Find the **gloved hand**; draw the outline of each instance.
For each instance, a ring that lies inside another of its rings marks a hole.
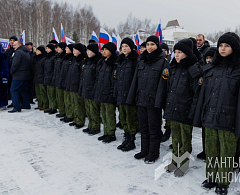
[[[2,82],[3,84],[7,84],[8,83],[8,79],[6,78],[2,78]]]

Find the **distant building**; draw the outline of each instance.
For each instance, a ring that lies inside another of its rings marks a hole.
[[[178,20],[171,20],[173,21],[169,21],[166,26],[162,31],[163,37],[163,42],[167,44],[168,44],[170,51],[174,50],[173,49],[173,47],[177,41],[178,40],[185,38],[189,38],[192,37],[196,38],[196,36],[200,33],[195,33],[189,32],[179,25]],[[211,45],[211,42],[210,43]]]

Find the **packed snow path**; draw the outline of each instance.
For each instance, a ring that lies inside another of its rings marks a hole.
[[[180,178],[174,177],[173,173],[163,173],[160,178],[155,181],[155,169],[161,165],[164,156],[171,151],[168,147],[171,143],[171,140],[161,144],[160,159],[154,164],[145,164],[143,160],[134,160],[134,154],[140,151],[140,133],[136,137],[136,149],[129,152],[124,152],[117,150],[117,147],[122,141],[123,130],[117,129],[116,134],[118,140],[109,144],[104,144],[96,139],[103,133],[94,136],[90,136],[82,132],[82,129],[77,130],[67,124],[64,124],[53,115],[44,114],[42,111],[34,110],[35,105],[31,110],[24,110],[20,113],[15,113],[11,114],[6,111],[0,112],[0,195],[81,195],[85,194],[90,195],[113,195],[118,194],[123,195],[127,194],[138,195],[182,195],[215,194],[214,191],[207,192],[199,187],[205,178],[205,162],[196,159],[196,155],[201,151],[201,130],[197,128],[194,129],[193,136],[193,150],[192,154],[195,160],[190,163],[190,170],[184,177]],[[240,181],[231,184],[229,195],[240,194]]]

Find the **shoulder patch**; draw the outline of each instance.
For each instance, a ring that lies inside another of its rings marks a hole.
[[[201,85],[202,85],[203,81],[203,77],[200,77],[199,80],[198,84]]]
[[[168,68],[166,68],[164,69],[162,74],[166,76],[169,76],[169,72]]]
[[[166,61],[169,61],[167,60],[169,59],[165,58]]]

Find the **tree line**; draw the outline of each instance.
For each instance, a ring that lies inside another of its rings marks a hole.
[[[102,25],[94,13],[91,6],[80,6],[74,7],[70,4],[66,2],[59,3],[51,0],[0,0],[0,10],[1,14],[0,21],[0,38],[8,38],[15,34],[19,38],[23,30],[25,30],[26,41],[33,41],[35,46],[42,45],[46,45],[52,38],[52,27],[54,27],[60,40],[61,37],[61,23],[63,24],[65,36],[71,38],[77,42],[81,42],[86,44],[91,36],[93,29],[99,35],[100,25],[104,27],[110,34],[113,32],[118,33],[122,36],[134,34],[139,29],[144,29],[149,34],[154,34],[157,25],[151,25],[151,20],[147,19],[142,21],[131,14],[128,17],[125,22],[118,23],[117,28],[109,28],[106,24]]]

